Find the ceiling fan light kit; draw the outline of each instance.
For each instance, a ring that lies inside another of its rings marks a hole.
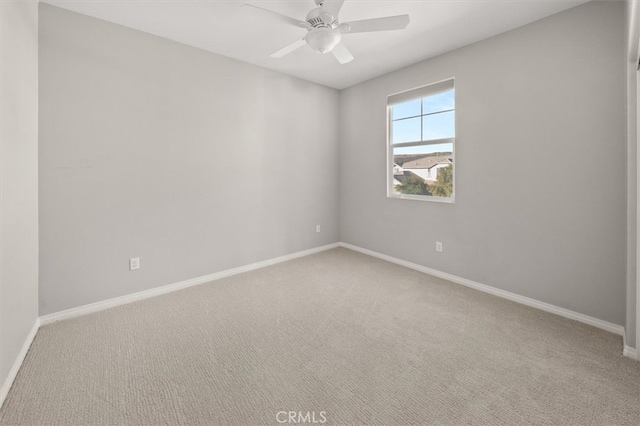
[[[331,52],[336,45],[340,42],[341,34],[335,30],[330,28],[314,28],[307,33],[305,40],[309,46],[319,53],[323,54]]]
[[[259,12],[267,17],[307,30],[307,35],[285,46],[270,56],[274,58],[280,58],[292,52],[305,44],[309,45],[314,51],[323,54],[331,52],[338,61],[342,64],[352,61],[353,57],[347,48],[340,42],[343,34],[405,29],[409,22],[409,15],[403,15],[369,19],[344,23],[340,23],[338,15],[345,0],[327,2],[320,0],[314,0],[317,6],[308,13],[304,21],[299,20],[273,11],[249,4],[243,5]]]

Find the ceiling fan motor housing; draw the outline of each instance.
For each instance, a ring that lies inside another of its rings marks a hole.
[[[333,16],[329,13],[325,11],[320,7],[310,10],[305,20],[314,28],[336,28],[339,23],[337,18]]]

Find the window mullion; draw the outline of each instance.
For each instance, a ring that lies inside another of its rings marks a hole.
[[[422,115],[424,116],[428,116],[435,115],[448,112],[452,112],[456,110],[454,109],[450,109],[446,110],[441,110],[428,113]]]
[[[422,141],[424,140],[423,129],[423,124],[424,120],[423,119],[424,113],[423,108],[424,102],[424,98],[422,98],[420,102],[421,108],[420,123],[421,135],[420,140]]]
[[[396,148],[422,146],[436,145],[450,143],[452,144],[455,143],[455,138],[445,138],[441,139],[435,139],[423,141],[403,142],[397,143],[393,143],[390,145],[394,148]]]
[[[422,117],[422,114],[419,115],[404,117],[396,119],[392,119],[392,121],[396,122],[397,121],[401,121],[411,119],[418,118]]]

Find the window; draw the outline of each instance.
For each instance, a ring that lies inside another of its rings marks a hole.
[[[388,117],[388,197],[423,200],[446,201],[452,202],[454,198],[454,163],[455,127],[455,95],[454,80],[452,79],[389,96],[387,101]]]

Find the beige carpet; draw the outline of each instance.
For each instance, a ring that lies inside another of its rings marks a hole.
[[[290,410],[296,423],[336,424],[423,425],[640,425],[640,364],[621,356],[621,338],[594,328],[504,300],[344,249],[333,250],[137,303],[42,327],[0,412],[0,425],[178,424],[229,425],[288,424]]]

